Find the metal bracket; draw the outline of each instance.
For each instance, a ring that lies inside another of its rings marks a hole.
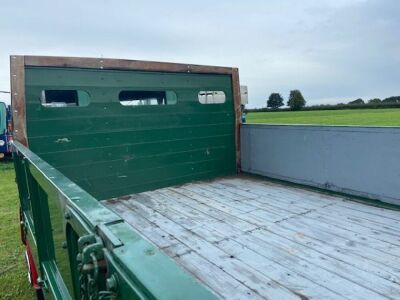
[[[107,227],[118,223],[122,223],[124,221],[120,220],[122,221],[115,222],[113,223],[101,224],[97,226],[97,232],[104,242],[107,248],[112,249],[122,246],[123,246],[123,242],[118,238],[114,235],[114,233]]]
[[[116,277],[112,275],[106,280],[105,279],[101,272],[105,270],[107,266],[104,254],[104,246],[100,239],[93,235],[87,235],[79,238],[78,241],[78,253],[77,257],[79,277],[81,300],[104,299],[114,299],[117,291],[117,281]],[[99,290],[99,286],[106,286],[107,291]]]
[[[104,258],[103,247],[102,243],[98,241],[95,235],[87,235],[79,238],[78,241],[78,253],[77,257],[79,277],[81,299],[98,299],[98,287],[100,283],[99,280],[99,271],[105,267],[105,263],[100,263],[100,261],[104,262]]]

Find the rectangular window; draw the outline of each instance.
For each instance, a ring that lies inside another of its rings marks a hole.
[[[76,90],[42,90],[40,98],[41,104],[46,107],[60,107],[81,106],[85,106],[89,105],[90,101],[90,95],[86,91]]]
[[[225,102],[226,98],[225,93],[222,91],[200,91],[198,94],[198,99],[201,104],[220,104]]]
[[[168,105],[177,103],[177,94],[173,91],[150,91],[127,90],[119,92],[119,100],[122,105],[127,106],[152,105]]]

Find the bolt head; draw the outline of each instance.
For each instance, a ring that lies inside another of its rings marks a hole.
[[[70,220],[72,216],[70,212],[66,211],[64,215],[65,219],[69,220],[69,218]]]
[[[115,275],[114,274],[112,275],[108,278],[106,280],[106,287],[108,291],[114,291],[114,293],[117,289],[117,279]]]

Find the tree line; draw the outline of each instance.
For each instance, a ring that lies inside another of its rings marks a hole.
[[[303,96],[301,92],[298,90],[291,90],[289,96],[287,103],[287,106],[292,110],[300,110],[306,105],[306,101]],[[282,97],[279,93],[271,93],[267,101],[267,108],[275,109],[279,109],[280,107],[284,106],[284,101]]]
[[[392,96],[382,100],[379,98],[374,98],[367,101],[365,101],[361,98],[351,101],[346,104],[350,105],[354,105],[373,104],[394,104],[399,103],[400,105],[400,96]],[[344,103],[340,103],[337,105],[345,105]]]
[[[330,110],[343,109],[366,108],[395,108],[400,107],[400,96],[393,96],[383,99],[375,98],[365,101],[361,98],[344,103],[340,103],[332,105],[317,105],[309,106],[305,107],[306,101],[302,94],[299,90],[291,90],[286,104],[289,108],[280,108],[285,105],[284,100],[280,93],[271,93],[266,103],[266,108],[256,109],[249,109],[249,111],[265,111],[269,110],[273,111],[284,110]]]

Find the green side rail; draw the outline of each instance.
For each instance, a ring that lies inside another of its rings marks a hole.
[[[191,275],[179,267],[174,261],[145,239],[121,218],[19,142],[13,141],[14,161],[21,205],[21,218],[24,238],[29,245],[39,272],[39,281],[46,299],[200,299],[217,299],[216,295]]]

